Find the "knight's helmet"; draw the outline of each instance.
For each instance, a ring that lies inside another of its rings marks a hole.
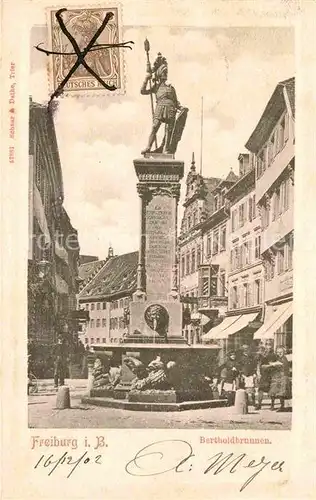
[[[166,58],[159,52],[155,61],[154,61],[152,70],[154,74],[154,79],[156,82],[160,81],[162,75],[168,72],[168,64]]]

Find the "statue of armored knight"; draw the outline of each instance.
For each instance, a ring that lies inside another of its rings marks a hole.
[[[141,95],[150,95],[153,118],[153,123],[147,146],[141,153],[146,154],[150,152],[174,154],[177,148],[178,142],[180,141],[187,117],[188,108],[182,107],[178,101],[175,89],[171,84],[167,83],[168,71],[168,64],[166,58],[159,53],[151,69],[149,58],[149,43],[147,39],[145,42],[145,50],[147,54],[147,71],[145,80],[141,88]],[[162,123],[165,123],[165,133],[161,145],[157,148],[157,133]],[[153,104],[153,93],[156,97],[156,106],[155,111]],[[156,146],[155,150],[151,151],[154,141]]]

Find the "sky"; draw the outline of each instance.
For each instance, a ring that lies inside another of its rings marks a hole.
[[[59,107],[54,119],[63,174],[65,196],[64,205],[78,234],[82,254],[89,254],[105,258],[110,242],[116,254],[137,250],[139,241],[139,206],[133,160],[142,156],[140,152],[146,145],[151,126],[151,113],[149,96],[140,96],[140,88],[146,73],[146,56],[144,50],[144,39],[148,37],[151,47],[151,61],[160,51],[168,59],[169,81],[175,87],[180,104],[189,108],[187,123],[175,157],[185,162],[185,176],[190,168],[192,152],[195,153],[197,167],[200,168],[201,100],[203,96],[203,154],[202,171],[204,176],[226,177],[231,168],[238,174],[238,156],[256,125],[277,83],[295,75],[294,44],[294,31],[288,27],[224,28],[138,27],[124,26],[123,41],[134,40],[133,50],[122,50],[125,63],[125,96],[114,95],[107,91],[97,97],[65,97],[58,99]],[[31,33],[31,65],[30,94],[35,102],[43,103],[48,101],[47,57],[32,47],[42,41],[47,46],[48,31],[42,26],[35,26]],[[185,192],[185,177],[182,186],[182,202]],[[180,206],[180,218],[183,211]]]

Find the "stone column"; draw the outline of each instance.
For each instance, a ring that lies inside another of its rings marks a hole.
[[[170,155],[153,153],[148,157],[134,160],[134,166],[138,181],[137,190],[141,200],[141,233],[137,274],[137,289],[133,297],[133,301],[130,305],[130,333],[126,339],[126,343],[132,338],[136,341],[148,341],[153,343],[180,340],[182,341],[182,305],[179,301],[177,267],[177,212],[180,193],[180,183],[184,173],[184,163],[176,160]]]
[[[179,298],[178,281],[178,265],[177,246],[177,242],[178,220],[178,204],[180,196],[180,184],[175,184],[171,187],[171,191],[173,198],[174,203],[175,221],[174,233],[173,250],[173,255],[172,278],[172,283],[171,287],[170,298],[176,300]]]
[[[137,186],[137,191],[139,195],[140,201],[140,235],[139,254],[137,270],[137,288],[134,294],[134,300],[139,301],[143,301],[146,299],[145,286],[145,260],[146,232],[146,227],[145,210],[146,198],[148,198],[148,191],[147,187],[139,183]]]

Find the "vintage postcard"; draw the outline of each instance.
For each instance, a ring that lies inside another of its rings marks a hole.
[[[314,437],[315,406],[314,307],[315,264],[313,132],[315,110],[314,1],[214,1],[208,2],[123,0],[102,2],[2,1],[3,118],[2,130],[4,166],[2,180],[3,231],[2,304],[4,323],[2,342],[3,411],[2,416],[2,499],[113,498],[196,498],[225,497],[307,499],[316,495]]]

